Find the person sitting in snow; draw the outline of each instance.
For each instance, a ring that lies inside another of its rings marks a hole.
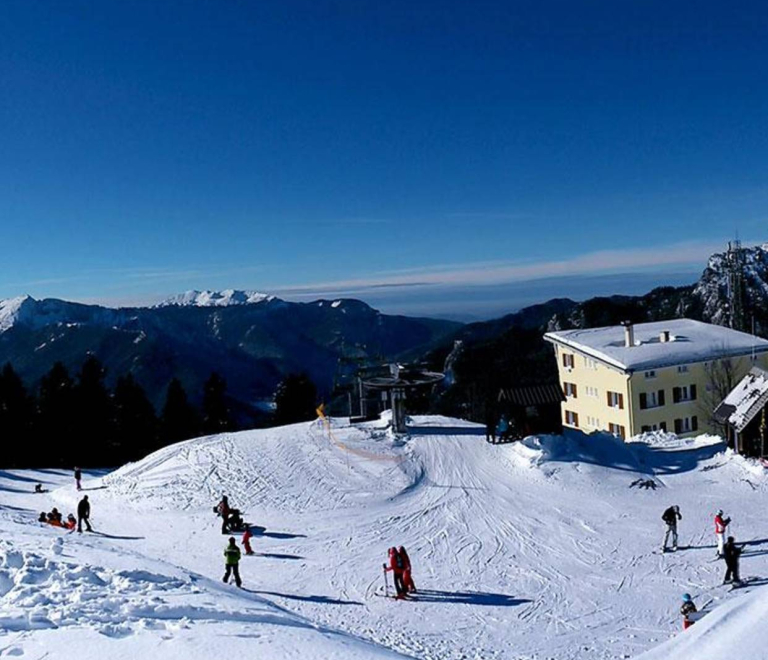
[[[250,540],[253,535],[251,532],[250,528],[246,528],[242,538],[242,543],[244,547],[246,555],[253,555],[254,553],[252,549],[250,544]]]
[[[41,483],[37,483],[35,486],[35,493],[44,493],[45,491]]]
[[[690,594],[686,593],[682,596],[683,603],[680,609],[681,614],[683,617],[683,629],[685,630],[695,622],[689,616],[698,611],[694,603]]]
[[[55,506],[47,515],[47,519],[49,523],[58,526],[62,526],[62,515]]]
[[[216,512],[221,516],[222,520],[222,534],[227,534],[229,531],[229,518],[231,510],[228,501],[228,497],[225,495],[223,495],[221,500],[216,508]]]
[[[239,571],[239,562],[241,557],[241,553],[237,545],[234,537],[230,537],[228,544],[224,551],[225,561],[225,574],[223,580],[227,584],[231,576],[233,573],[237,587],[242,587],[242,583]]]
[[[403,569],[403,584],[404,588],[407,593],[416,593],[416,588],[412,576],[412,569],[410,559],[404,546],[399,546],[398,552],[402,560],[404,568]]]
[[[727,568],[723,584],[726,584],[732,581],[736,585],[740,584],[739,565],[739,558],[743,550],[736,546],[734,537],[729,536],[723,548],[723,556]]]
[[[74,530],[76,526],[76,520],[74,515],[70,513],[71,514],[68,514],[67,520],[64,524],[65,527],[70,530]]]
[[[724,552],[724,547],[725,533],[728,526],[731,521],[730,517],[724,518],[724,514],[722,509],[719,509],[714,519],[715,531],[717,543],[717,558],[722,557]]]
[[[46,512],[41,512],[38,519],[38,522],[43,523],[47,523],[48,521]]]
[[[393,574],[393,580],[397,599],[405,599],[406,591],[403,579],[404,570],[405,566],[402,558],[395,547],[391,547],[388,552],[389,566],[384,565],[385,572],[391,571]]]
[[[667,546],[670,536],[672,537],[672,550],[675,551],[678,549],[678,543],[677,522],[682,519],[679,508],[676,504],[663,511],[662,520],[666,523],[667,527],[662,549],[662,553],[667,551]]]

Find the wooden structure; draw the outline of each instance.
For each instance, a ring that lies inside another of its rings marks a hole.
[[[724,427],[726,440],[729,446],[739,453],[750,456],[761,457],[768,456],[768,432],[766,420],[768,403],[768,372],[758,367],[754,367],[747,374],[715,409],[713,416],[716,422]]]
[[[532,434],[560,434],[562,430],[561,404],[566,400],[559,383],[544,384],[500,389],[498,394],[494,411],[491,411],[487,424],[487,439],[493,443],[511,442]],[[505,420],[508,426],[506,430],[496,431],[500,420]]]

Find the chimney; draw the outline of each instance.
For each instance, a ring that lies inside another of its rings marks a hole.
[[[620,324],[624,327],[625,347],[632,347],[635,345],[634,334],[634,329],[633,324],[630,320],[625,320]]]
[[[665,330],[660,333],[660,334],[659,338],[661,343],[666,343],[670,342],[670,332],[669,330]]]

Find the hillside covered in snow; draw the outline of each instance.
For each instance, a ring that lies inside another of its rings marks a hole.
[[[108,474],[92,474],[84,484],[92,503],[95,533],[71,534],[36,522],[36,512],[55,506],[67,514],[79,498],[69,473],[55,470],[0,473],[0,631],[5,632],[0,653],[25,657],[90,658],[204,658],[250,654],[271,658],[349,658],[404,657],[431,659],[501,658],[561,660],[627,658],[650,652],[649,658],[713,658],[711,625],[739,633],[741,620],[753,621],[765,609],[761,577],[768,575],[768,526],[763,511],[768,483],[762,465],[734,455],[714,436],[681,440],[672,435],[652,435],[626,444],[602,435],[529,438],[511,445],[488,445],[479,426],[443,416],[415,417],[407,437],[395,440],[380,421],[352,427],[343,419],[333,420],[330,432],[317,422],[192,440],[171,446]],[[253,526],[255,555],[241,560],[245,590],[221,583],[225,540],[211,508],[224,492]],[[732,532],[745,546],[741,573],[750,580],[741,590],[721,585],[724,567],[715,557],[712,515],[720,507],[733,518]],[[394,544],[408,547],[418,593],[407,603],[383,598],[386,549]],[[664,528],[660,514],[673,503],[681,507],[680,550],[660,554]],[[683,634],[678,609],[684,591],[710,613]],[[675,654],[652,650],[669,639]],[[38,480],[51,492],[31,493]]]

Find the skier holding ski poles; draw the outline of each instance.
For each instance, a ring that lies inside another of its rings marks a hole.
[[[390,571],[393,573],[393,580],[397,599],[404,599],[406,592],[405,584],[403,580],[405,564],[402,558],[395,547],[391,547],[388,552],[389,567],[384,563],[385,579],[386,581],[386,573]]]

